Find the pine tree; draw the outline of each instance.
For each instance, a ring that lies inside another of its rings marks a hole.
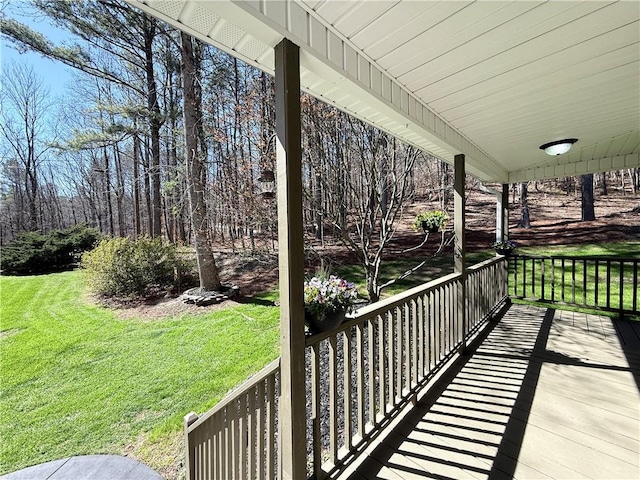
[[[202,121],[202,96],[199,86],[201,82],[199,77],[200,69],[200,56],[194,46],[192,37],[182,31],[181,39],[182,79],[184,94],[184,131],[186,148],[189,189],[189,202],[192,225],[195,235],[195,245],[200,283],[200,288],[205,291],[213,291],[220,290],[221,286],[218,271],[209,238],[209,231],[206,205],[204,191],[206,184],[206,170],[204,166],[205,153],[198,147],[199,141],[199,131]]]

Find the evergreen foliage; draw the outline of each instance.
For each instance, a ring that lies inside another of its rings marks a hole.
[[[124,237],[101,240],[96,248],[82,256],[82,267],[85,269],[87,284],[94,293],[104,296],[147,296],[159,289],[174,286],[175,282],[190,270],[188,263],[180,258],[175,245],[164,242],[160,239],[154,239],[147,237],[140,237],[134,240]]]
[[[101,236],[100,231],[85,224],[80,224],[63,230],[55,230],[47,234],[42,234],[38,232],[26,232],[21,234],[12,242],[2,248],[2,255],[0,262],[3,274],[13,275],[46,273],[64,270],[76,263],[82,253],[93,248]]]

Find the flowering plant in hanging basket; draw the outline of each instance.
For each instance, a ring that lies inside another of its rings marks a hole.
[[[327,276],[320,273],[304,283],[305,320],[312,334],[334,329],[343,321],[347,312],[357,300],[357,291],[354,284],[334,275]]]
[[[449,217],[445,211],[441,210],[433,210],[429,211],[424,211],[417,214],[412,226],[416,230],[422,229],[425,233],[429,232],[433,233],[444,229],[448,221]]]
[[[510,240],[503,241],[495,242],[491,245],[499,255],[508,256],[512,254],[514,249],[518,246],[516,243]]]

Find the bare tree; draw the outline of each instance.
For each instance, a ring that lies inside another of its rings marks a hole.
[[[599,176],[601,192],[601,195],[604,196],[608,195],[607,174],[607,172],[602,172]]]
[[[371,301],[378,301],[381,292],[380,273],[383,256],[396,231],[404,209],[414,194],[412,178],[412,173],[420,153],[417,149],[400,143],[378,130],[316,101],[305,99],[308,113],[305,126],[307,141],[311,143],[307,152],[314,152],[316,157],[309,158],[314,174],[310,176],[308,184],[314,183],[315,193],[310,189],[307,195],[309,201],[322,209],[321,218],[328,223],[344,245],[354,252],[363,268],[366,277],[368,294]],[[317,221],[317,214],[311,220]],[[321,206],[319,197],[323,197]]]
[[[49,143],[53,141],[46,116],[46,112],[51,103],[48,93],[48,89],[43,86],[41,78],[36,75],[32,68],[21,64],[11,63],[2,73],[3,90],[0,94],[0,99],[3,106],[0,127],[3,136],[6,141],[3,156],[6,160],[14,162],[16,180],[21,182],[15,186],[26,199],[26,212],[20,211],[18,215],[24,215],[26,220],[24,224],[29,230],[37,230],[40,226],[39,216],[40,176],[40,169],[51,147]]]
[[[32,0],[32,6],[51,19],[54,24],[71,32],[74,39],[73,43],[56,44],[42,34],[11,18],[0,18],[0,24],[3,36],[19,49],[34,51],[54,60],[59,61],[91,76],[107,80],[113,84],[127,89],[138,95],[138,101],[145,101],[144,118],[147,122],[149,139],[143,144],[148,148],[145,152],[148,178],[144,181],[150,188],[146,192],[151,236],[160,236],[162,223],[160,131],[164,118],[160,108],[158,93],[154,42],[163,32],[155,19],[139,12],[121,0],[72,2],[65,0]]]

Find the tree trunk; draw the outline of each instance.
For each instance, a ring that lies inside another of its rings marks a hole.
[[[146,17],[144,36],[145,66],[147,89],[147,105],[149,112],[149,121],[151,145],[151,162],[150,171],[152,194],[152,203],[151,208],[152,214],[150,220],[151,226],[150,231],[152,237],[160,237],[161,233],[161,221],[162,217],[161,206],[160,155],[160,129],[161,125],[159,105],[157,95],[157,89],[155,79],[153,49],[153,41],[156,31],[156,21],[150,17]]]
[[[604,196],[608,195],[607,180],[607,176],[606,172],[603,172],[600,176],[601,186],[600,184],[601,190],[601,195]]]
[[[117,145],[113,144],[113,152],[116,170],[116,180],[117,184],[116,189],[116,205],[117,213],[118,235],[122,237],[126,236],[128,228],[125,226],[124,207],[124,198],[125,194],[124,177],[121,154],[120,150]]]
[[[149,161],[149,153],[148,138],[145,145],[143,161],[144,187],[144,195],[146,210],[146,221],[144,234],[150,235],[151,233],[153,213],[152,209],[151,186],[150,177],[151,175]]]
[[[315,216],[314,221],[316,228],[316,238],[321,240],[322,245],[324,245],[323,240],[323,226],[322,203],[322,189],[321,174],[316,172],[315,177],[314,202],[314,206]]]
[[[521,194],[520,198],[521,204],[521,217],[520,221],[518,225],[523,228],[531,228],[530,216],[528,204],[528,182],[522,182],[521,185]]]
[[[450,199],[448,185],[449,187],[449,165],[443,161],[440,163],[442,171],[441,176],[440,192],[441,198],[440,207],[443,211],[447,211]]]
[[[134,123],[136,130],[133,137],[133,199],[134,221],[135,238],[141,235],[141,223],[140,200],[140,186],[139,163],[140,142],[137,131],[137,122]]]
[[[183,111],[187,160],[187,171],[189,186],[188,191],[192,225],[194,231],[196,255],[201,289],[207,291],[219,290],[221,285],[217,268],[209,240],[207,215],[204,191],[206,184],[206,172],[202,159],[198,153],[198,143],[197,124],[200,119],[196,116],[198,110],[195,80],[197,72],[193,49],[192,38],[188,35],[182,32],[181,37],[182,76],[184,92],[184,107]]]
[[[369,297],[369,301],[372,303],[379,301],[380,290],[378,286],[379,273],[380,269],[380,259],[378,259],[372,263],[368,262],[365,265],[365,271],[367,288],[367,292]]]
[[[178,99],[178,91],[180,87],[179,71],[177,69],[171,72],[168,93],[168,107],[171,114],[169,118],[170,124],[169,133],[170,137],[167,141],[168,175],[170,184],[167,190],[167,202],[168,206],[167,210],[168,222],[166,222],[167,233],[172,242],[181,243],[185,243],[184,228],[180,225],[183,221],[182,214],[183,209],[182,206],[181,198],[185,192],[181,189],[180,168],[178,164],[178,148],[177,141],[179,126],[179,117],[172,112],[179,112]],[[174,60],[172,55],[171,60]]]
[[[388,144],[386,135],[381,135],[381,145],[382,149],[380,157],[380,205],[383,217],[386,217],[388,213],[388,201],[389,203],[388,194],[389,187],[388,154]]]
[[[26,191],[29,207],[29,230],[33,231],[37,231],[39,228],[37,204],[38,186],[38,181],[36,171],[27,171],[28,179],[26,183]]]
[[[592,221],[596,219],[595,215],[594,204],[593,174],[587,174],[581,176],[582,192],[582,221]]]
[[[104,187],[103,192],[105,205],[107,209],[107,218],[110,236],[114,236],[115,234],[112,205],[111,200],[111,181],[110,164],[109,157],[107,151],[107,147],[103,145],[103,171]]]

